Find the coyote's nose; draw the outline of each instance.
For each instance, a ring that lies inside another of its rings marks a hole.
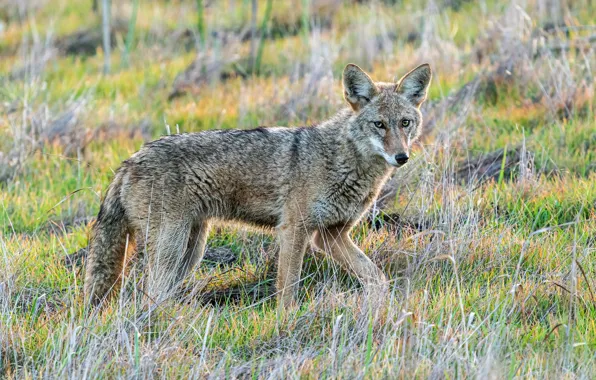
[[[401,154],[397,154],[395,157],[396,162],[400,165],[404,165],[408,160],[409,159],[408,155],[407,155],[403,153],[399,153]]]

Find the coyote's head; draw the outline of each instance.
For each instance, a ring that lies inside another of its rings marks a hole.
[[[424,64],[411,71],[396,83],[374,82],[364,71],[354,64],[348,64],[344,70],[343,76],[344,94],[345,98],[355,112],[349,127],[349,132],[358,149],[363,153],[384,157],[387,163],[395,167],[403,166],[409,160],[409,152],[411,145],[419,135],[422,119],[419,107],[426,98],[427,92],[431,78],[431,70],[429,64]]]

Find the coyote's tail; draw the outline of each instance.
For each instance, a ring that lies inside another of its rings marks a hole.
[[[95,225],[93,225],[86,264],[85,286],[84,286],[86,302],[96,305],[109,295],[110,291],[117,286],[118,279],[122,270],[127,244],[133,244],[129,239],[129,231],[129,225],[121,199],[122,171],[118,171],[106,194],[101,206]]]

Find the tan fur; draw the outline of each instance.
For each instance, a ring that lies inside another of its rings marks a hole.
[[[375,83],[357,65],[348,65],[344,72],[344,95],[350,106],[317,126],[305,128],[263,128],[247,131],[216,131],[168,136],[148,144],[123,163],[110,187],[102,204],[92,235],[86,273],[85,292],[88,300],[96,304],[106,297],[116,284],[123,265],[125,243],[135,241],[148,255],[146,291],[154,301],[166,296],[202,258],[210,224],[215,221],[236,221],[277,230],[281,245],[277,280],[279,306],[293,302],[294,287],[299,281],[304,252],[314,236],[314,244],[328,253],[367,286],[385,286],[385,276],[351,240],[349,232],[367,210],[394,169],[407,161],[411,143],[416,139],[422,120],[418,107],[424,101],[431,76],[429,65],[422,65],[408,74],[397,83]],[[411,120],[406,128],[403,120]]]

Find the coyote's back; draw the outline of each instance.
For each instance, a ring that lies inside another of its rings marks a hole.
[[[146,293],[154,300],[165,296],[202,257],[210,225],[217,220],[233,220],[278,230],[281,245],[277,283],[281,302],[292,300],[292,288],[298,281],[305,248],[312,237],[316,246],[327,251],[346,268],[352,271],[366,284],[382,286],[385,277],[350,240],[348,232],[375,199],[382,185],[396,167],[403,165],[408,158],[410,145],[417,135],[422,120],[418,107],[424,99],[430,78],[430,70],[426,64],[409,73],[398,83],[375,83],[355,65],[348,65],[344,73],[345,96],[350,106],[326,122],[307,128],[260,128],[252,130],[211,131],[165,137],[148,144],[122,164],[107,192],[92,232],[87,268],[85,290],[88,299],[96,304],[107,295],[121,274],[127,245],[148,254]]]

